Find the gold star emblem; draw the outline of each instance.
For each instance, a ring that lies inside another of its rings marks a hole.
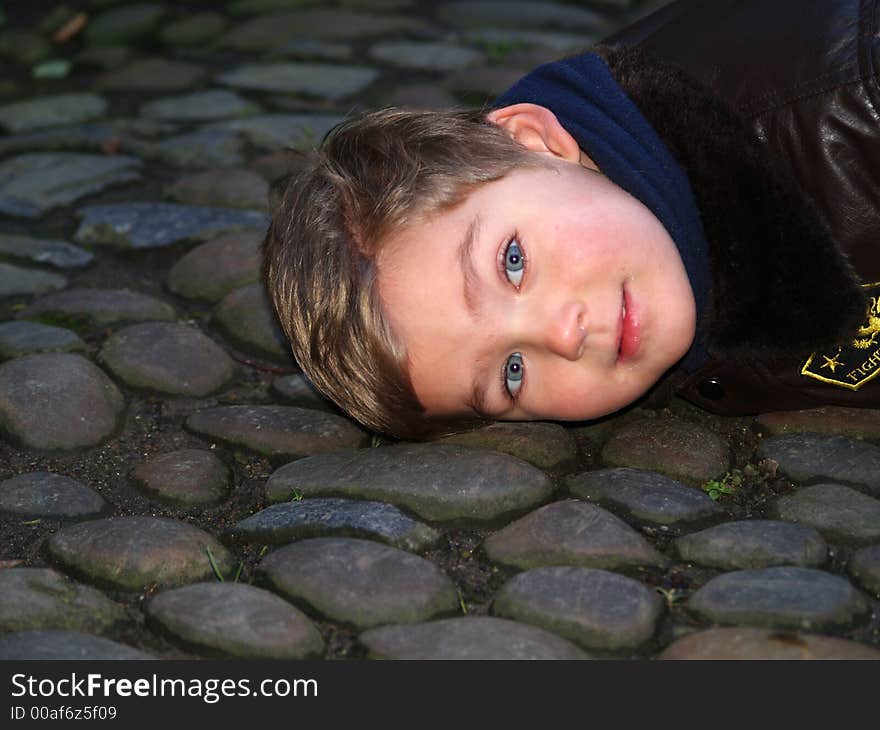
[[[841,364],[838,359],[841,353],[837,353],[833,358],[829,358],[823,355],[822,356],[826,362],[820,367],[823,368],[827,367],[830,368],[831,372],[834,373],[837,366]]]

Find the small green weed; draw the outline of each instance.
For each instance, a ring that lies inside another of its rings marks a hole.
[[[209,547],[205,548],[211,566],[217,580],[224,583],[224,579],[217,565],[213,555]]]
[[[226,582],[221,572],[209,547],[206,547],[205,549],[211,566],[216,578],[220,582]],[[232,581],[234,583],[238,583],[243,567],[243,561],[240,561]]]
[[[462,614],[466,615],[468,612],[467,607],[460,589],[457,589],[458,598]]]
[[[312,149],[316,147],[318,142],[317,136],[315,130],[311,127],[305,124],[300,130],[300,139],[295,146],[297,149],[304,150]]]
[[[512,52],[523,50],[529,46],[525,43],[517,41],[483,41],[482,45],[487,55],[489,61],[493,64],[500,64],[504,62]]]
[[[739,469],[735,469],[727,473],[719,480],[709,480],[701,487],[711,499],[715,500],[719,499],[722,495],[731,495],[737,492],[743,483],[743,474]]]
[[[674,588],[667,589],[656,585],[655,590],[662,595],[666,602],[669,609],[676,603],[684,598],[684,592]]]

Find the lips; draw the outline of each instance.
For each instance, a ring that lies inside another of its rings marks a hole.
[[[634,357],[640,347],[641,326],[637,304],[633,300],[627,288],[624,285],[621,312],[620,334],[618,346],[618,362],[624,362]]]

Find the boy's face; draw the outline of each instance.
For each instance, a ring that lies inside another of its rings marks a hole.
[[[695,301],[685,270],[673,241],[657,218],[645,206],[599,173],[572,161],[550,156],[551,168],[521,169],[476,190],[463,204],[394,234],[377,258],[379,291],[395,335],[405,347],[414,391],[429,415],[478,415],[501,420],[557,419],[582,421],[614,412],[638,398],[688,351],[695,333]]]

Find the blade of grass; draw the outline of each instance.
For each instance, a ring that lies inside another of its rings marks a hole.
[[[224,578],[220,572],[213,555],[209,547],[205,548],[211,566],[216,577],[220,582],[224,582]]]

